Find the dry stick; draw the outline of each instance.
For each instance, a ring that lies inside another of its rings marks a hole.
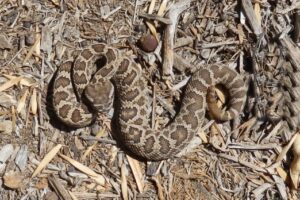
[[[84,135],[80,137],[82,139],[88,141],[97,141],[101,143],[108,144],[116,145],[117,144],[116,141],[108,139],[99,138],[92,136],[86,136]]]
[[[243,0],[241,1],[242,5],[245,15],[248,20],[248,22],[251,27],[253,31],[256,36],[260,36],[262,33],[262,28],[255,15],[255,13],[252,5],[250,0]]]
[[[300,9],[300,1],[295,1],[294,3],[285,9],[282,10],[281,8],[280,10],[278,9],[277,8],[276,13],[281,14],[285,14],[292,11],[296,9]]]
[[[298,43],[299,41],[300,43],[300,10],[297,10],[294,17],[294,27],[293,38],[294,42]]]
[[[142,14],[139,14],[139,16],[145,18],[149,20],[155,20],[160,22],[164,24],[167,24],[168,25],[172,23],[171,20],[166,18],[151,14],[144,13],[140,13]]]
[[[138,0],[135,0],[134,12],[133,17],[133,19],[132,22],[133,20],[132,24],[135,24],[137,15],[137,14]]]
[[[291,62],[296,70],[298,71],[300,67],[300,59],[299,54],[300,56],[300,50],[297,46],[292,40],[291,38],[286,35],[284,37],[280,37],[279,40],[281,45],[286,49],[287,55],[290,59]]]
[[[293,185],[294,188],[297,189],[299,184],[298,184],[300,180],[299,178],[300,172],[300,134],[297,134],[296,138],[293,144],[293,152],[294,158],[291,164],[290,171],[291,178]]]
[[[212,48],[214,48],[226,45],[232,45],[236,44],[236,45],[240,43],[240,41],[236,40],[237,41],[233,41],[227,40],[229,41],[215,42],[217,43],[210,42],[212,43],[207,43],[199,44],[199,47],[203,49]]]
[[[206,0],[207,1],[203,2],[203,5],[201,9],[199,14],[202,16],[214,16],[213,12],[210,6],[206,5],[208,4],[208,1]],[[201,32],[205,30],[205,28],[207,25],[209,19],[206,17],[204,17],[201,21],[199,25],[199,30],[201,30]]]
[[[279,37],[279,41],[281,45],[285,48],[288,57],[293,66],[296,71],[299,71],[300,67],[300,60],[299,56],[300,54],[300,50],[290,37],[285,34],[284,36]],[[300,125],[300,119],[299,115],[296,115],[290,118],[287,118],[288,123],[295,128]],[[291,108],[298,108],[299,106],[299,101],[293,101],[295,102],[290,102],[288,106]],[[298,91],[295,86],[291,90],[297,93]],[[277,32],[279,32],[278,28],[277,27]]]
[[[186,46],[192,44],[194,39],[192,37],[188,36],[186,37],[182,37],[177,39],[175,44],[174,48],[178,48],[184,46]]]
[[[119,194],[107,193],[99,193],[101,192],[97,193],[81,192],[72,192],[77,198],[82,199],[103,199],[101,198],[108,199],[121,199],[120,195]]]
[[[257,171],[265,173],[267,173],[267,170],[261,167],[257,166],[252,163],[248,162],[244,160],[242,160],[237,157],[225,154],[226,153],[222,153],[218,154],[219,157],[224,158],[231,161],[238,163],[239,163],[244,166],[254,170]]]
[[[147,25],[150,31],[157,40],[158,42],[159,40],[159,38],[155,27],[153,22],[147,21],[146,20],[146,25]],[[151,2],[148,9],[148,14],[152,14],[155,6],[155,1],[157,0],[151,0]]]
[[[101,18],[104,19],[104,20],[108,18],[115,13],[121,9],[121,6],[118,7],[108,13]]]
[[[278,145],[277,143],[260,144],[244,143],[230,143],[228,146],[229,149],[235,149],[252,150],[261,150],[270,149],[274,149],[279,146]]]
[[[167,15],[167,19],[168,17],[171,21],[172,23],[171,25],[167,25],[164,33],[163,40],[163,47],[164,59],[162,68],[163,72],[163,78],[165,79],[169,79],[169,78],[173,79],[174,76],[172,70],[174,59],[173,51],[176,26],[179,15],[190,6],[190,0],[183,0],[171,6],[171,7]]]
[[[259,70],[259,68],[256,55],[255,54],[256,49],[253,48],[251,51],[252,66],[254,73],[253,77],[252,75],[251,77],[253,81],[255,88],[254,86],[254,91],[255,99],[256,99],[258,103],[255,105],[255,109],[256,117],[260,118],[264,115],[261,106],[261,98],[263,95],[262,91],[261,91],[259,83],[257,78],[256,78],[258,74]]]
[[[72,199],[68,192],[56,177],[52,176],[51,175],[48,179],[49,182],[55,192],[60,199],[65,200],[72,200]]]
[[[42,108],[42,96],[40,91],[38,94],[38,111],[39,121],[40,125],[44,125],[43,111]],[[44,86],[45,76],[45,68],[44,55],[42,58],[42,66],[40,74],[41,74],[41,81],[42,79],[40,86],[42,91],[44,91],[44,88],[45,84]]]

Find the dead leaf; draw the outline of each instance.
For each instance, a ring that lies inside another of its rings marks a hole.
[[[300,168],[300,134],[296,134],[296,139],[294,141],[293,146],[293,150],[294,158],[291,164],[290,170],[290,174],[293,185],[293,186],[296,190],[298,187],[299,182]]]
[[[14,172],[10,171],[12,172],[8,172],[3,176],[4,184],[5,186],[10,188],[13,189],[17,189],[19,188],[24,184],[23,181],[24,178],[23,177],[20,173],[16,172]]]
[[[123,199],[127,200],[128,198],[128,194],[127,190],[128,192],[127,180],[126,167],[124,163],[123,163],[121,167],[121,185],[122,195]]]
[[[276,160],[276,162],[281,162],[288,151],[294,142],[298,134],[295,134],[292,138],[288,144],[287,146],[286,144],[285,148],[284,146],[278,157]]]
[[[76,168],[82,172],[86,174],[96,181],[97,183],[101,185],[105,185],[105,180],[103,176],[99,174],[98,174],[88,167],[69,157],[62,154],[59,154],[60,156],[71,164]]]
[[[1,92],[17,84],[21,81],[22,77],[17,77],[14,79],[12,79],[8,81],[1,85],[0,86],[0,92]]]
[[[51,161],[58,152],[62,146],[63,145],[59,144],[57,145],[47,154],[45,156],[34,172],[32,175],[32,179],[33,178],[45,168],[47,164]]]
[[[20,113],[22,111],[26,104],[26,99],[29,93],[29,91],[27,88],[25,92],[23,95],[20,99],[17,106],[17,113]]]
[[[144,187],[143,175],[141,169],[141,168],[138,161],[134,159],[127,155],[126,156],[127,158],[133,174],[137,184],[139,192],[142,193],[143,193]]]

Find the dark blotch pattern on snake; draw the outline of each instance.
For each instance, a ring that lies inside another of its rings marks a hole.
[[[230,97],[229,105],[227,111],[215,110],[214,117],[220,120],[230,120],[237,116],[242,111],[246,98],[246,89],[245,84],[241,76],[235,71],[225,67],[214,65],[209,68],[201,68],[193,74],[186,87],[180,110],[173,121],[165,127],[159,130],[155,130],[151,129],[149,119],[151,119],[152,104],[151,95],[147,87],[147,82],[142,73],[142,68],[131,59],[121,55],[117,50],[104,44],[95,44],[83,50],[74,62],[68,61],[61,65],[54,80],[53,103],[55,112],[58,118],[67,125],[74,127],[83,127],[91,124],[94,120],[96,115],[99,110],[108,111],[112,106],[112,101],[114,94],[114,87],[118,94],[120,107],[118,119],[120,127],[121,137],[125,146],[132,152],[138,156],[151,160],[161,160],[171,158],[187,146],[201,127],[204,119],[207,103],[210,105],[208,92],[211,87],[217,84],[222,84],[228,89]],[[95,64],[97,60],[104,57],[107,64],[97,71]],[[83,95],[89,100],[87,105],[82,100]],[[115,83],[112,86],[111,80]]]

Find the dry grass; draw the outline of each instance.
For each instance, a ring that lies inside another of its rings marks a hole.
[[[174,1],[114,1],[75,0],[27,1],[4,0],[0,2],[0,139],[0,199],[156,199],[297,199],[297,191],[299,166],[298,157],[299,140],[296,133],[299,122],[298,112],[300,51],[297,43],[300,39],[300,15],[296,12],[300,5],[298,1],[256,1],[252,4],[249,0],[233,1],[228,0],[218,1],[208,0],[194,1],[178,13],[179,19],[168,13]],[[54,116],[50,105],[51,95],[51,82],[57,68],[67,59],[74,58],[80,49],[96,42],[105,42],[137,57],[150,80],[157,80],[152,83],[155,101],[153,128],[167,123],[177,111],[182,88],[186,83],[186,78],[200,66],[216,63],[228,65],[241,73],[249,84],[248,98],[246,107],[240,118],[232,122],[218,123],[207,120],[202,131],[190,145],[185,155],[178,158],[158,163],[142,162],[129,157],[117,146],[109,131],[110,120],[105,118],[101,120],[100,131],[91,131],[90,127],[72,130],[58,122]],[[151,33],[161,43],[154,53],[146,53],[137,47],[136,43],[145,33]],[[171,27],[170,23],[175,21],[178,25]],[[294,155],[290,149],[294,143]],[[170,33],[173,27],[175,34]],[[171,92],[169,87],[175,87]]]

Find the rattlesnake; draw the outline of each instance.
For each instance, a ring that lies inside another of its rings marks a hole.
[[[227,67],[222,67],[215,64],[209,68],[201,68],[193,74],[186,87],[180,110],[174,119],[167,126],[160,130],[154,130],[150,128],[149,121],[152,109],[151,108],[152,102],[146,79],[143,75],[141,67],[130,58],[122,55],[116,49],[100,43],[101,44],[95,44],[81,51],[75,62],[68,61],[61,65],[54,80],[53,99],[53,104],[56,115],[61,121],[70,126],[75,127],[83,127],[92,123],[99,109],[108,111],[112,106],[112,101],[114,94],[113,84],[116,89],[116,93],[118,97],[118,119],[121,140],[125,147],[138,156],[151,160],[161,160],[170,158],[175,155],[186,146],[187,146],[201,127],[205,114],[207,102],[206,98],[209,88],[217,84],[223,84],[227,89],[231,98],[229,102],[229,110],[218,113],[218,109],[215,110],[214,116],[221,120],[230,120],[237,116],[243,108],[246,98],[246,89],[245,84],[241,76],[236,72]],[[98,72],[95,63],[101,58],[105,58],[106,64]]]

